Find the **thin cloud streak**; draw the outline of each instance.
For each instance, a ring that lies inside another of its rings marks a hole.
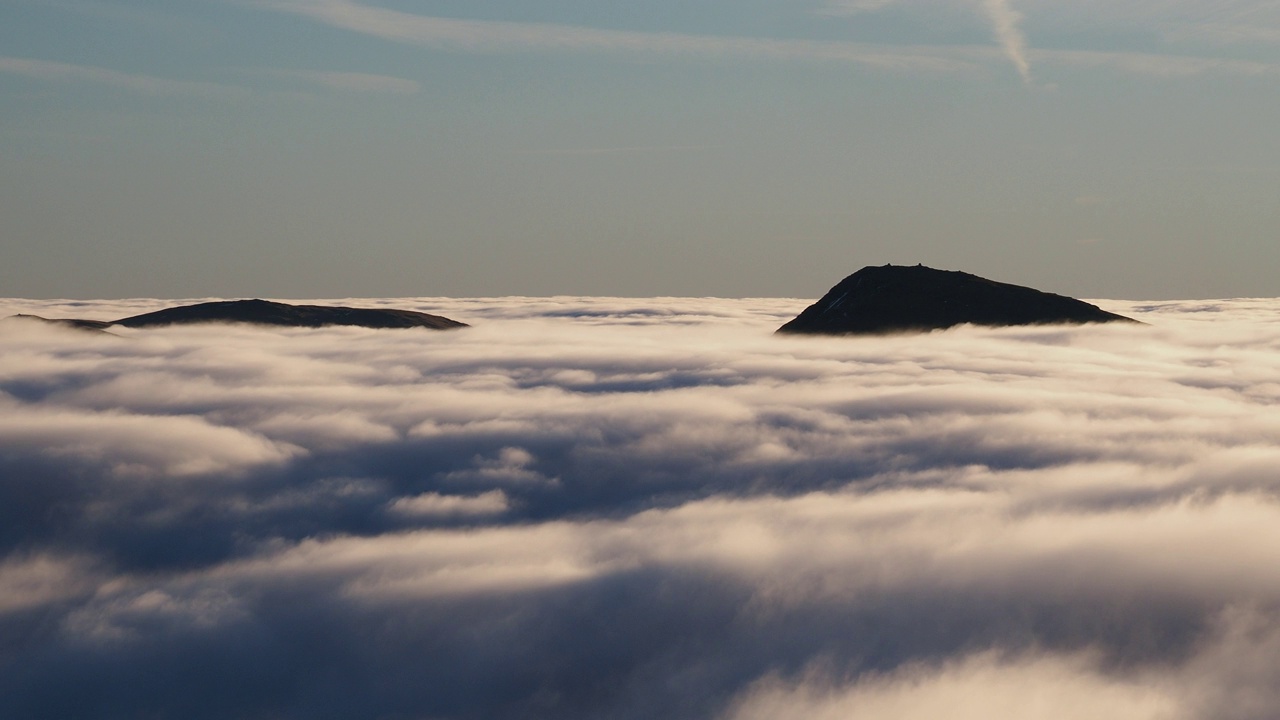
[[[419,15],[342,0],[261,0],[259,7],[306,17],[337,28],[394,41],[454,52],[489,53],[538,52],[601,52],[713,58],[751,58],[847,62],[889,70],[946,73],[970,73],[1000,57],[1012,63],[1024,82],[1032,83],[1032,63],[1073,67],[1105,67],[1129,74],[1166,78],[1212,75],[1260,76],[1280,73],[1280,67],[1268,62],[1191,55],[1120,51],[1084,51],[1029,47],[1022,26],[1022,15],[1005,0],[982,0],[982,12],[991,23],[1001,48],[966,45],[896,46],[794,39],[749,38],[607,30],[567,25],[468,20]],[[873,12],[894,3],[876,3],[829,7],[830,12]]]
[[[1031,65],[1108,68],[1133,75],[1172,79],[1210,75],[1263,76],[1280,73],[1280,66],[1266,60],[1208,55],[1204,44],[1225,46],[1251,44],[1264,45],[1280,42],[1280,13],[1272,3],[1244,0],[1206,5],[1195,0],[1114,3],[1101,0],[1067,3],[1056,0],[1020,0],[1027,13],[1014,10],[1010,0],[981,0],[981,11],[991,23],[1004,56],[1013,63],[1026,83],[1031,81]],[[1027,18],[1050,25],[1067,25],[1112,32],[1156,29],[1171,52],[1152,50],[1074,50],[1068,47],[1050,48],[1030,48],[1022,28]],[[822,13],[834,15],[852,15],[876,12],[895,5],[908,4],[907,0],[853,0],[829,3]],[[981,61],[982,49],[955,47],[945,49],[957,56]]]
[[[1243,77],[1265,77],[1280,74],[1280,65],[1256,61],[1232,59],[1211,58],[1181,55],[1122,52],[1055,50],[1033,49],[1029,51],[1030,56],[1042,63],[1078,67],[1111,67],[1131,75],[1145,76],[1168,79],[1221,75]]]
[[[287,70],[269,71],[272,76],[301,80],[326,87],[333,90],[348,92],[412,95],[421,92],[421,84],[414,80],[386,75],[354,72]]]
[[[249,91],[237,87],[213,83],[175,80],[143,75],[123,73],[105,68],[17,57],[0,57],[0,73],[4,73],[53,82],[87,82],[109,86],[144,95],[184,95],[217,98],[231,98],[245,96]]]
[[[1027,40],[1021,28],[1022,15],[1011,7],[1010,0],[980,0],[981,12],[991,24],[995,36],[1000,45],[1005,56],[1014,66],[1024,83],[1031,84],[1032,80],[1030,64],[1027,55]],[[893,5],[901,4],[903,0],[832,0],[818,13],[828,15],[855,15],[878,12]]]
[[[458,52],[527,52],[538,51],[639,53],[648,55],[763,58],[849,62],[883,69],[934,72],[958,72],[974,69],[972,63],[920,48],[891,48],[850,43],[620,31],[554,24],[466,20],[418,15],[341,0],[267,0],[260,5],[268,9],[304,16],[331,26],[381,38]]]

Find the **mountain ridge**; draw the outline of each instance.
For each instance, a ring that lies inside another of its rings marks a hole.
[[[114,326],[140,328],[207,323],[241,323],[272,326],[317,328],[331,326],[353,326],[381,329],[400,329],[420,327],[436,330],[445,330],[470,327],[465,323],[441,316],[409,310],[378,308],[357,308],[344,306],[298,305],[258,299],[241,299],[198,303],[173,307],[111,321],[99,321],[64,318],[53,319],[36,316],[20,316],[73,328],[101,330]]]

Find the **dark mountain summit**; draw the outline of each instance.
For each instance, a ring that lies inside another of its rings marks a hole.
[[[367,309],[336,306],[296,305],[255,299],[251,300],[217,301],[170,308],[108,322],[69,319],[41,320],[84,329],[100,329],[115,325],[136,328],[183,324],[224,322],[293,327],[354,326],[389,329],[422,327],[439,330],[469,327],[465,324],[445,317],[420,312],[395,309]]]
[[[167,325],[212,322],[233,322],[291,327],[354,326],[373,328],[400,328],[423,327],[440,330],[464,327],[468,325],[443,317],[419,312],[395,309],[367,309],[338,306],[294,305],[257,299],[250,300],[218,301],[171,308],[118,320],[112,324],[135,328]]]
[[[919,265],[914,267],[886,265],[878,267],[867,267],[845,278],[823,297],[777,331],[781,333],[814,334],[877,334],[901,332],[921,332],[967,324],[998,326],[1046,324],[1076,324],[1119,321],[1136,322],[1079,300],[1015,285],[991,281],[965,272],[936,270]]]

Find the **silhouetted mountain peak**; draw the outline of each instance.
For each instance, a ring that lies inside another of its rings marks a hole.
[[[259,299],[217,301],[174,307],[108,322],[71,319],[55,319],[35,318],[45,322],[83,329],[101,329],[114,325],[136,328],[181,324],[210,323],[221,322],[293,327],[354,326],[388,329],[421,327],[440,330],[468,327],[468,325],[445,317],[409,310],[358,308],[339,306],[295,305]]]
[[[422,327],[434,329],[446,329],[466,327],[463,323],[439,316],[409,310],[356,308],[339,306],[296,305],[257,299],[217,301],[171,308],[122,319],[113,323],[129,327],[147,327],[163,325],[209,322],[232,322],[297,327],[317,327],[337,325],[377,328],[399,328]]]
[[[1073,324],[1122,321],[1137,322],[1076,299],[1015,285],[993,281],[964,272],[939,270],[919,265],[913,266],[868,266],[842,280],[822,298],[779,329],[780,333],[829,334],[877,334],[899,332],[919,332],[947,328],[963,324],[998,326],[1045,324]]]

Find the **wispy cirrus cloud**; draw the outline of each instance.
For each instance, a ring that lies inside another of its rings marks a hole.
[[[177,80],[138,74],[131,74],[100,67],[18,57],[0,57],[0,73],[20,76],[54,82],[77,82],[99,84],[143,95],[176,95],[199,96],[215,98],[239,97],[249,93],[245,89],[217,83]]]
[[[91,83],[146,96],[183,96],[216,99],[243,98],[254,92],[248,88],[218,83],[171,79],[139,74],[132,74],[101,67],[16,57],[0,57],[0,73],[59,83]],[[293,70],[252,70],[243,72],[249,75],[273,77],[294,80],[324,87],[334,91],[378,94],[411,95],[421,92],[421,85],[415,80],[378,74],[354,72]]]
[[[322,86],[333,90],[350,92],[412,95],[421,91],[421,84],[414,80],[386,75],[356,72],[293,70],[272,70],[269,74],[276,77],[294,79]]]
[[[347,0],[259,0],[258,7],[305,17],[330,26],[375,37],[447,51],[478,53],[552,52],[595,52],[712,58],[762,58],[780,60],[835,61],[893,70],[936,72],[972,71],[1002,58],[1012,64],[1025,83],[1032,83],[1032,62],[1046,65],[1108,68],[1128,74],[1169,78],[1211,75],[1256,76],[1280,72],[1280,67],[1268,61],[1136,50],[1075,50],[1068,48],[1033,48],[1024,32],[1024,13],[1009,0],[973,0],[971,7],[988,21],[998,42],[998,47],[975,45],[894,45],[869,43],[624,31],[561,24],[475,20],[420,15]],[[824,10],[829,14],[854,14],[879,11],[907,0],[862,0],[830,4]],[[1052,15],[1063,10],[1055,4],[1029,3],[1031,11]],[[1103,9],[1099,11],[1108,18],[1117,14]],[[1207,33],[1211,25],[1199,24]]]
[[[558,24],[469,20],[419,15],[345,0],[262,0],[260,7],[303,16],[338,28],[400,42],[462,52],[518,52],[541,51],[635,53],[650,55],[683,55],[713,57],[754,57],[847,62],[886,69],[946,72],[973,69],[973,62],[922,48],[879,46],[839,42],[624,31]]]
[[[1009,0],[982,0],[982,7],[990,20],[997,38],[1005,54],[1017,70],[1024,82],[1030,83],[1032,79],[1030,65],[1027,56],[1027,41],[1020,26],[1022,15],[1012,8]]]
[[[1030,63],[1027,54],[1027,41],[1021,26],[1022,14],[1013,8],[1009,0],[976,0],[976,8],[989,22],[1005,56],[1026,83],[1031,83]],[[832,0],[817,12],[828,15],[855,15],[877,12],[898,4],[904,4],[907,0]]]
[[[1214,53],[1213,46],[1244,45],[1268,45],[1280,43],[1280,7],[1262,0],[1227,0],[1211,3],[1194,0],[1140,1],[1120,3],[1097,0],[1070,2],[1055,0],[832,0],[819,12],[832,15],[855,15],[877,12],[897,6],[914,6],[926,17],[930,3],[973,8],[989,21],[1004,57],[1013,64],[1024,81],[1031,82],[1032,62],[1043,65],[1110,68],[1127,74],[1171,78],[1218,74],[1242,76],[1268,75],[1280,72],[1280,66],[1265,56],[1250,58]],[[1023,26],[1033,20],[1043,28],[1067,29],[1078,36],[1150,36],[1158,42],[1145,46],[1077,49],[1060,43],[1054,47],[1032,47]],[[972,48],[952,47],[956,55],[973,54]]]
[[[1127,74],[1164,78],[1196,77],[1216,75],[1246,77],[1259,77],[1280,75],[1280,65],[1267,62],[1238,59],[1132,52],[1083,51],[1073,50],[1032,50],[1028,53],[1039,62],[1062,66],[1087,67],[1109,67]]]

